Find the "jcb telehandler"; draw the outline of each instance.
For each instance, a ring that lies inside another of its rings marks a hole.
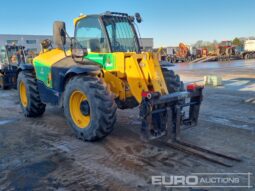
[[[19,68],[18,79],[18,89],[21,106],[26,117],[34,117],[41,116],[45,111],[46,103],[63,107],[67,121],[77,137],[86,141],[92,141],[100,139],[112,132],[116,119],[116,113],[117,107],[121,109],[139,107],[142,124],[141,131],[144,139],[152,139],[174,135],[173,137],[178,138],[180,125],[197,125],[199,110],[202,99],[202,87],[190,84],[186,92],[179,76],[172,71],[160,66],[157,55],[150,52],[141,52],[139,41],[134,22],[141,22],[140,13],[133,16],[123,13],[107,12],[99,15],[82,15],[74,20],[75,29],[74,36],[71,41],[71,50],[65,50],[66,39],[68,36],[63,22],[56,21],[53,26],[54,40],[56,48],[52,48],[50,40],[46,40],[41,43],[43,48],[39,56],[34,58],[33,65],[23,65]],[[188,117],[183,111],[185,106],[189,107]]]

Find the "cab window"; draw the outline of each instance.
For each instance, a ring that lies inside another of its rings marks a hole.
[[[6,54],[4,49],[0,49],[0,63],[5,63],[6,61]]]
[[[98,17],[88,17],[79,21],[76,26],[75,38],[83,48],[87,48],[87,51],[90,52],[109,52],[109,47],[107,41],[107,40],[104,35],[104,33],[99,22]]]

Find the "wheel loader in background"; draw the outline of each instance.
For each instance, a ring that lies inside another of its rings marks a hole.
[[[188,62],[192,61],[193,58],[190,51],[190,46],[186,45],[183,43],[179,43],[178,49],[177,50],[173,58],[171,59],[173,59],[173,63],[184,62]]]
[[[12,45],[7,45],[0,47],[0,88],[4,89],[11,88],[16,88],[17,72],[19,65],[25,63],[25,48],[24,46]]]
[[[165,47],[167,48],[159,47],[161,48],[157,49],[157,53],[159,54],[159,60],[161,61],[165,61],[173,63],[185,62],[189,62],[195,59],[195,55],[191,54],[192,51],[192,47],[183,43],[179,43],[179,46],[177,47]]]

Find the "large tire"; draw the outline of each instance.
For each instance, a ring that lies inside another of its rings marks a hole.
[[[174,71],[170,70],[166,68],[162,68],[162,72],[167,86],[168,90],[169,93],[180,92],[186,90],[184,89],[184,85],[183,83],[180,79],[179,75],[175,74]]]
[[[114,98],[111,93],[106,87],[106,86],[101,80],[96,77],[88,76],[75,76],[69,80],[65,88],[64,97],[64,110],[67,121],[69,125],[74,132],[77,138],[81,139],[85,141],[93,141],[101,139],[111,133],[113,129],[114,125],[116,121],[116,113],[117,107],[115,103]]]
[[[250,59],[250,54],[248,53],[244,55],[244,59],[246,60]]]
[[[25,116],[28,117],[37,117],[42,115],[45,111],[45,109],[46,105],[42,103],[40,97],[38,89],[37,84],[36,78],[34,73],[21,71],[18,76],[17,82],[17,86],[19,95],[19,99],[21,107]]]
[[[1,72],[0,74],[0,89],[4,90],[5,89],[6,89],[4,82],[4,76]]]

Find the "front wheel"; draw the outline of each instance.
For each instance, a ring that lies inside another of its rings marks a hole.
[[[64,110],[67,121],[69,125],[74,132],[77,138],[81,139],[85,141],[94,141],[102,138],[106,136],[112,132],[116,119],[116,110],[117,108],[111,92],[108,91],[104,83],[96,77],[86,76],[77,76],[70,79],[66,86],[64,94]]]
[[[164,77],[167,88],[169,93],[180,92],[186,90],[184,89],[184,85],[183,83],[180,79],[180,76],[179,75],[174,73],[175,72],[166,68],[162,68],[162,72]]]

